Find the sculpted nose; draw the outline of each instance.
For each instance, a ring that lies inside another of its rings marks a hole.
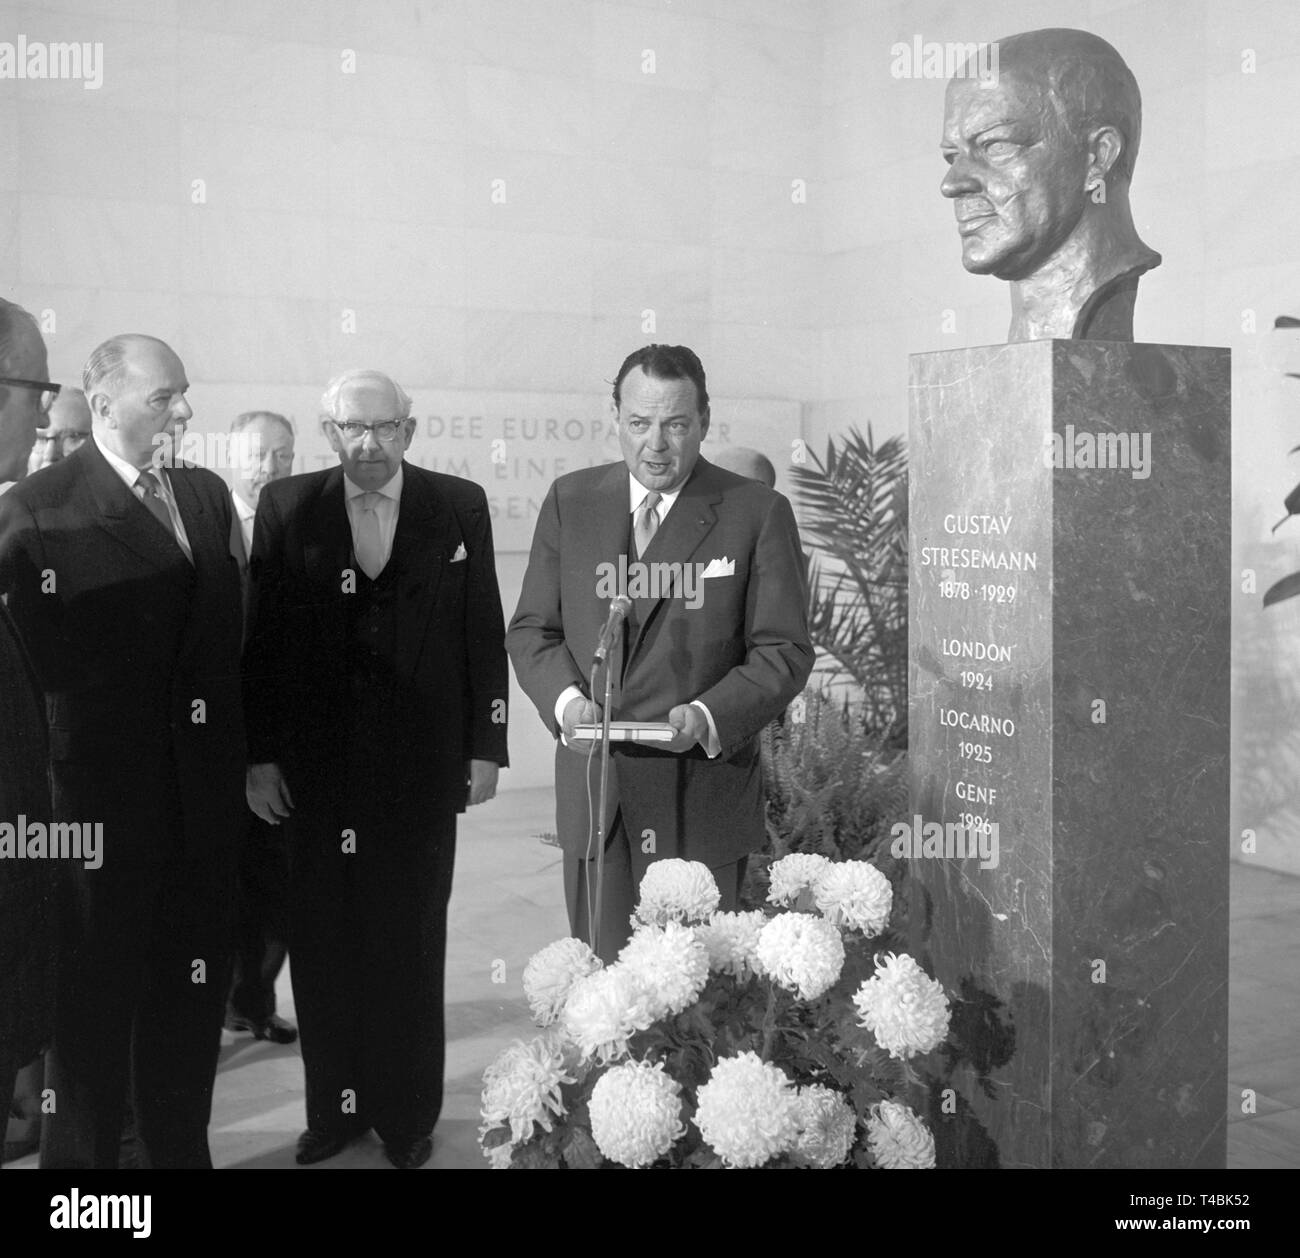
[[[978,191],[980,186],[974,175],[970,165],[965,158],[958,156],[949,167],[941,183],[941,194],[948,198],[952,198]]]

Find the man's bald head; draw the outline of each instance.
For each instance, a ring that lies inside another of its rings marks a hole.
[[[770,460],[759,451],[751,448],[724,446],[713,455],[712,462],[716,465],[744,477],[761,482],[769,488],[775,488],[776,472]]]
[[[1123,138],[1122,152],[1108,173],[1131,182],[1141,135],[1141,96],[1135,77],[1116,49],[1106,41],[1089,32],[1066,28],[1050,28],[1022,33],[997,41],[999,74],[1012,75],[1043,85],[1066,128],[1077,138],[1084,139],[1098,127],[1113,126]]]

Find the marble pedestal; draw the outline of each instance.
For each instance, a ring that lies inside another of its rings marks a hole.
[[[912,356],[910,389],[910,750],[913,817],[909,846],[913,952],[954,998],[951,1044],[924,1060],[939,1166],[1211,1167],[1224,1165],[1227,1045],[1230,542],[1229,351],[1210,348],[1057,339]]]

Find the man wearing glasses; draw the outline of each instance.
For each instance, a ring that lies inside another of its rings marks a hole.
[[[49,714],[54,820],[77,828],[82,854],[58,861],[61,943],[54,1035],[45,1080],[58,1102],[43,1124],[43,1168],[116,1168],[125,1097],[129,1085],[136,1128],[148,1162],[155,1168],[211,1167],[207,1133],[226,993],[232,899],[232,837],[243,810],[245,748],[239,680],[240,608],[238,572],[229,548],[233,516],[227,487],[212,471],[177,463],[171,452],[190,414],[185,366],[171,348],[156,338],[133,334],[111,338],[92,352],[82,376],[93,419],[92,441],[0,496],[0,588],[29,651]]]
[[[55,871],[49,861],[0,858],[0,1139],[8,1122],[16,1074],[45,1048],[52,1032],[56,942]],[[0,600],[0,822],[15,824],[19,816],[45,823],[51,815],[44,702],[16,628]],[[43,398],[54,396],[46,384],[46,352],[35,320],[23,309],[0,298],[0,483],[22,477],[38,427],[44,424]]]
[[[49,395],[48,426],[38,434],[28,464],[27,471],[29,475],[70,455],[91,438],[92,420],[88,404],[83,390],[73,386],[55,386],[58,395]]]
[[[289,846],[291,970],[306,1078],[307,1129],[298,1141],[298,1163],[322,1162],[373,1127],[394,1166],[414,1169],[428,1160],[442,1099],[444,959],[457,813],[492,798],[506,755],[507,666],[488,505],[481,486],[404,462],[414,429],[410,399],[394,381],[376,371],[352,371],[333,380],[322,398],[322,426],[341,466],[268,484],[260,494],[253,545],[248,643],[245,652],[245,701],[250,733],[248,804],[265,822],[286,825]]]

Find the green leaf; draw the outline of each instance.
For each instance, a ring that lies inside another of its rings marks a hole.
[[[570,1134],[569,1140],[564,1147],[562,1154],[565,1165],[574,1169],[600,1169],[606,1160],[588,1131],[576,1127]]]

